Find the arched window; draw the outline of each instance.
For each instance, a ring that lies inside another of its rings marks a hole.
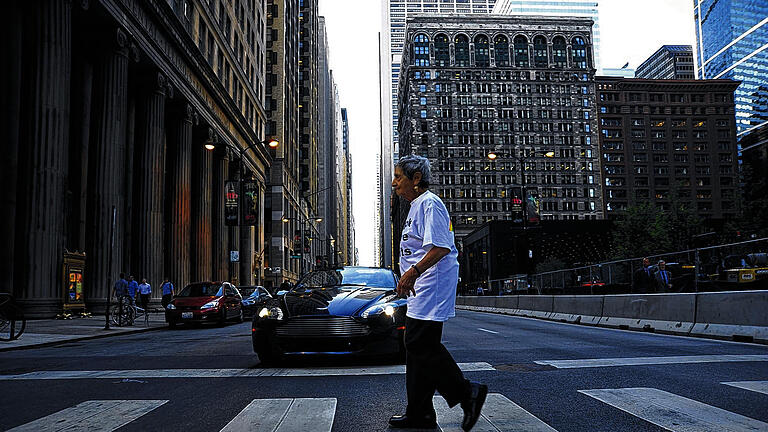
[[[548,67],[548,61],[547,42],[545,37],[540,35],[541,36],[537,36],[533,39],[534,47],[534,63],[535,67]]]
[[[560,68],[567,68],[567,51],[566,42],[563,37],[555,37],[553,40],[553,60],[555,67]]]
[[[469,40],[467,36],[463,35],[457,35],[454,40],[455,48],[455,66],[470,66],[469,57]]]
[[[573,38],[572,42],[572,46],[573,66],[577,68],[585,69],[587,68],[587,64],[586,43],[582,37],[577,36]]]
[[[514,53],[515,65],[518,67],[529,67],[528,39],[521,35],[514,38]]]
[[[448,37],[444,34],[436,34],[434,41],[434,50],[435,62],[437,66],[442,67],[450,66],[450,58],[449,41]]]
[[[495,62],[496,66],[509,66],[509,42],[506,36],[499,35],[494,38],[495,58]]]
[[[483,35],[479,35],[474,38],[475,60],[475,65],[478,67],[490,67],[490,61],[489,40],[487,36]]]
[[[414,39],[413,47],[412,51],[413,65],[418,66],[429,66],[429,40],[427,36],[423,34],[418,34]]]

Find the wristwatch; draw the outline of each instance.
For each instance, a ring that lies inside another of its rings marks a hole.
[[[416,264],[414,264],[410,267],[415,270],[420,277],[422,275],[422,271],[420,271]]]

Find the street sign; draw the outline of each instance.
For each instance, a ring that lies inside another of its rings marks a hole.
[[[239,251],[230,251],[230,261],[233,262],[239,262]]]
[[[239,199],[238,186],[238,181],[227,181],[225,184],[225,226],[238,226],[238,203]]]
[[[274,274],[280,274],[281,272],[281,267],[273,267],[272,269]]]
[[[259,217],[259,207],[260,203],[258,194],[259,190],[258,182],[250,180],[243,182],[243,224],[249,226],[254,226],[258,225]]]

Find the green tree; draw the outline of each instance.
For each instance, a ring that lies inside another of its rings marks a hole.
[[[649,203],[643,203],[638,205],[629,207],[616,221],[613,236],[613,243],[612,247],[615,258],[620,259],[649,255],[670,251],[673,245],[673,241],[669,234],[672,227],[669,215],[659,208]]]

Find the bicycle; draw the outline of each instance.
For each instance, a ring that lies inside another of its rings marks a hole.
[[[18,339],[22,334],[26,326],[26,320],[22,308],[17,304],[13,295],[6,293],[0,293],[0,340],[5,341],[10,341]]]
[[[133,299],[129,296],[123,296],[118,299],[117,304],[111,306],[110,313],[110,318],[113,325],[120,326],[128,326],[133,325],[135,321],[139,316],[143,316],[145,326],[149,326],[149,318],[148,311],[134,304]]]

